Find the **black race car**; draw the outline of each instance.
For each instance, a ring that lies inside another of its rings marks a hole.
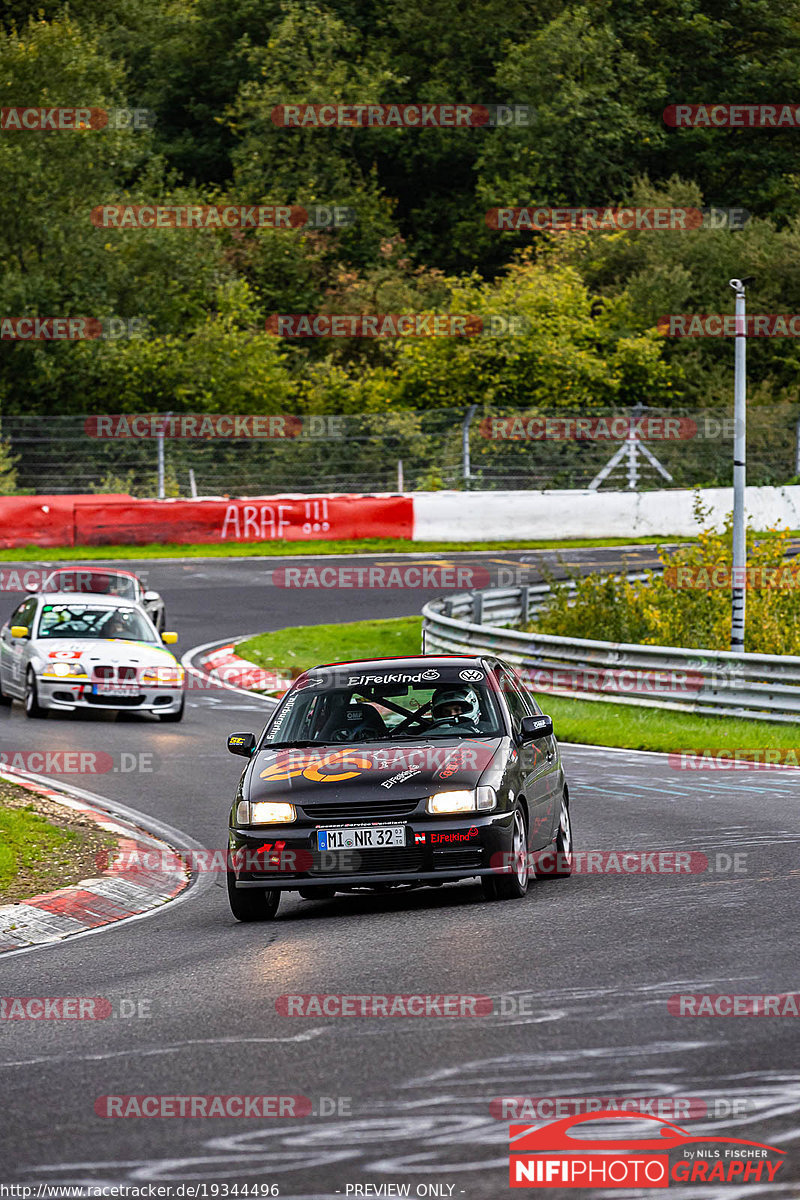
[[[297,890],[307,900],[364,887],[426,886],[478,876],[487,899],[514,899],[524,896],[536,861],[551,875],[570,874],[572,848],[568,790],[550,717],[545,716],[509,666],[493,657],[424,656],[317,666],[298,677],[260,735],[239,732],[228,737],[228,750],[248,758],[230,814],[227,883],[231,911],[240,922],[274,918],[282,891]]]

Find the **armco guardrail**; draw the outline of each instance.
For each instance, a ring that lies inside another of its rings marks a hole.
[[[543,603],[550,589],[548,583],[457,594],[431,602],[423,608],[423,647],[425,653],[492,653],[523,669],[523,676],[531,691],[595,700],[782,722],[800,721],[800,657],[754,654],[619,643],[525,632],[502,627],[529,619]],[[646,578],[641,574],[629,574],[629,580]]]

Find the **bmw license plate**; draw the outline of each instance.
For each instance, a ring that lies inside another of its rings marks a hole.
[[[100,695],[116,697],[121,697],[134,696],[139,694],[139,689],[137,685],[111,684],[101,683],[93,685],[92,689],[93,695]]]
[[[404,825],[394,826],[344,827],[333,829],[317,830],[317,849],[321,851],[343,849],[375,848],[406,845],[406,830]]]

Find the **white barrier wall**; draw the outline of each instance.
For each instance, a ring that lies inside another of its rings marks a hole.
[[[576,491],[511,491],[465,492],[446,491],[414,494],[414,539],[424,541],[458,541],[613,537],[670,536],[690,536],[700,531],[693,514],[694,491],[670,490],[639,493]],[[746,509],[748,521],[757,531],[779,524],[800,531],[800,486],[746,488]],[[700,489],[704,504],[711,509],[713,521],[718,529],[733,506],[733,488]]]

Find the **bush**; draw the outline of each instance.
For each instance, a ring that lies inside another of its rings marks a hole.
[[[643,581],[629,582],[625,578],[591,575],[576,579],[574,592],[564,583],[555,584],[547,603],[528,628],[543,633],[620,642],[722,650],[730,650],[732,542],[732,514],[727,517],[723,530],[717,533],[710,525],[710,512],[696,496],[695,516],[704,526],[696,542],[673,551],[663,547],[658,553],[665,572],[648,571]],[[785,558],[790,531],[771,529],[761,535],[747,529],[746,652],[800,655],[800,562]]]

